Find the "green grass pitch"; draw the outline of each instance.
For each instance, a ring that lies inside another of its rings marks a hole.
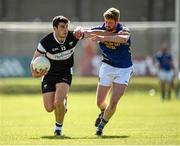
[[[117,111],[104,130],[104,136],[100,137],[94,136],[95,132],[94,121],[99,112],[96,106],[95,97],[95,90],[97,79],[95,78],[74,78],[72,85],[72,89],[68,96],[68,111],[65,117],[63,129],[64,138],[58,139],[53,136],[54,124],[54,114],[46,112],[43,106],[41,94],[39,93],[35,93],[35,89],[39,92],[39,80],[37,79],[25,78],[27,79],[16,78],[18,79],[0,79],[0,145],[14,145],[137,145],[141,144],[146,145],[176,145],[180,144],[180,100],[177,100],[173,95],[171,101],[162,102],[159,97],[160,96],[159,92],[152,96],[149,93],[149,89],[154,88],[157,92],[158,86],[158,81],[153,78],[135,78],[131,80],[130,85],[122,99],[120,101],[118,105]],[[15,90],[20,91],[20,89],[26,92],[19,93],[21,92],[15,93]]]

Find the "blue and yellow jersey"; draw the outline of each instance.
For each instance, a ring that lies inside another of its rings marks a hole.
[[[102,52],[103,58],[103,62],[104,62],[112,66],[120,68],[127,68],[131,66],[132,66],[131,54],[130,49],[131,41],[129,37],[129,41],[128,39],[127,43],[122,43],[106,41],[104,42],[99,42],[99,45]],[[114,33],[117,33],[123,30],[124,29],[128,29],[127,27],[119,23],[118,24]],[[106,30],[105,25],[104,23],[102,26],[100,26],[92,28],[94,30],[98,29],[99,30]]]

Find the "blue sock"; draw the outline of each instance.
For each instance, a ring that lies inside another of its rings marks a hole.
[[[104,127],[108,122],[109,121],[105,121],[102,117],[100,124],[98,125],[98,129],[101,129],[101,131]]]

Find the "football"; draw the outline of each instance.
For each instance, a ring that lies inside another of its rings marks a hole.
[[[34,71],[36,68],[37,72],[39,72],[42,70],[46,70],[49,71],[50,67],[50,62],[46,57],[42,56],[40,56],[36,57],[33,61],[33,64],[32,64]]]

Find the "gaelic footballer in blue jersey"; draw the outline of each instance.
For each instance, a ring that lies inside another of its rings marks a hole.
[[[172,56],[168,51],[167,47],[164,47],[164,46],[160,49],[161,50],[157,52],[156,57],[156,62],[157,60],[159,70],[158,75],[160,80],[161,88],[161,99],[163,100],[167,97],[169,100],[171,97],[171,90],[174,84],[173,85],[174,73],[174,67],[173,63]],[[168,86],[167,95],[166,93],[166,82]]]
[[[102,64],[100,68],[99,75],[99,82],[97,86],[97,105],[101,112],[95,122],[95,126],[97,127],[96,131],[96,135],[102,135],[104,127],[115,113],[118,102],[123,95],[128,85],[128,82],[132,74],[133,70],[131,56],[130,48],[131,42],[129,29],[124,25],[119,22],[120,15],[120,11],[115,8],[109,8],[104,14],[104,23],[100,26],[90,29],[79,27],[74,31],[76,38],[82,38],[80,37],[86,38],[86,37],[90,38],[94,41],[98,41],[103,57]],[[109,104],[106,100],[106,96],[111,87],[112,89],[112,93]]]
[[[62,127],[66,111],[67,95],[68,92],[71,84],[72,76],[72,67],[74,63],[74,59],[73,56],[76,44],[77,44],[78,40],[74,35],[73,32],[69,31],[68,28],[69,21],[66,17],[62,16],[56,16],[53,20],[53,32],[47,35],[43,38],[41,40],[38,45],[33,57],[32,62],[37,57],[43,55],[41,56],[46,56],[49,60],[51,64],[51,67],[49,71],[43,70],[39,72],[33,69],[31,64],[32,77],[42,77],[42,82],[41,84],[43,96],[44,106],[47,112],[51,112],[54,111],[55,115],[55,121],[56,119],[54,134],[57,136],[61,136]]]

